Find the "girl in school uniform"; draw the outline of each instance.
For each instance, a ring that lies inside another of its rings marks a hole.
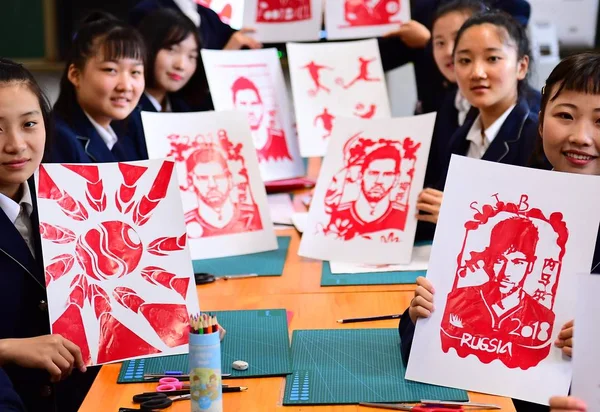
[[[584,53],[566,58],[551,73],[543,90],[539,123],[540,140],[546,157],[556,171],[600,176],[600,134],[597,129],[600,119],[600,53]],[[408,309],[403,313],[399,326],[403,361],[408,361],[417,318],[428,318],[434,309],[434,285],[424,277],[418,277],[415,294]],[[571,356],[573,348],[573,320],[563,325],[554,344],[567,356]],[[600,231],[590,269],[592,273],[600,273]],[[514,400],[517,411],[548,410],[545,406]],[[556,398],[556,409],[563,409],[565,400]]]
[[[145,111],[160,112],[186,112],[191,110],[187,103],[177,95],[188,83],[196,72],[203,74],[203,69],[197,70],[199,57],[200,41],[196,27],[189,18],[171,9],[160,9],[146,16],[137,28],[146,43],[146,59],[145,82],[146,88],[140,99],[140,108]],[[195,92],[201,92],[195,86]]]
[[[141,160],[148,158],[139,113],[130,116],[135,111],[144,88],[144,63],[145,50],[143,40],[137,31],[109,15],[102,13],[93,13],[88,17],[74,37],[71,47],[71,54],[61,81],[59,97],[54,107],[55,134],[49,160],[53,162],[82,163],[92,163]]]
[[[82,359],[80,349],[74,344],[58,335],[50,335],[50,327],[37,215],[33,174],[41,162],[50,125],[49,104],[31,74],[19,64],[0,58],[0,288],[0,313],[5,314],[0,326],[0,366],[11,380],[15,390],[29,411],[76,411],[93,380],[94,373],[81,374],[87,370]],[[5,396],[4,384],[0,383],[3,387],[0,396]]]
[[[419,196],[417,206],[420,213],[416,217],[421,221],[436,224],[443,195],[443,190],[451,153],[496,162],[515,165],[525,165],[531,156],[538,135],[537,128],[538,122],[537,111],[532,110],[528,102],[528,87],[526,81],[529,63],[529,44],[525,28],[509,15],[502,12],[490,12],[475,15],[468,19],[458,31],[453,54],[454,60],[454,70],[459,90],[473,108],[467,116],[462,126],[455,131],[448,141],[446,158],[441,160],[439,167],[440,177],[434,188],[425,188]]]

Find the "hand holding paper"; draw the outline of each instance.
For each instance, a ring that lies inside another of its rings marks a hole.
[[[409,315],[414,325],[418,318],[428,318],[434,310],[433,300],[434,296],[434,289],[432,283],[423,276],[419,276],[416,283],[417,287],[415,291],[414,297],[411,301],[409,309]]]

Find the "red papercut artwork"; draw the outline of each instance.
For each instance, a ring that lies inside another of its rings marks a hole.
[[[377,107],[375,104],[370,104],[368,108],[366,108],[364,104],[360,103],[356,105],[354,115],[360,118],[366,119],[370,119],[371,118],[375,115]]]
[[[546,214],[541,210],[530,206],[528,195],[522,194],[518,204],[500,200],[499,194],[493,196],[494,202],[481,206],[476,202],[472,202],[473,218],[465,223],[465,235],[462,248],[457,258],[457,265],[453,287],[448,297],[441,325],[441,339],[443,352],[448,352],[452,347],[462,359],[472,354],[485,364],[498,360],[511,369],[519,368],[525,370],[536,366],[548,356],[552,343],[551,339],[555,318],[553,308],[568,236],[568,229],[561,213],[557,212]]]
[[[139,268],[145,252],[160,258],[185,249],[186,233],[178,236],[142,239],[140,228],[151,221],[154,212],[166,196],[175,163],[165,160],[154,177],[147,175],[148,168],[124,163],[118,164],[119,171],[123,179],[114,194],[106,192],[100,167],[96,165],[65,165],[59,166],[74,172],[72,180],[83,179],[85,203],[78,201],[64,189],[59,187],[49,173],[50,167],[41,165],[39,171],[38,196],[41,202],[47,201],[56,202],[62,212],[74,221],[71,229],[41,221],[40,232],[43,240],[60,246],[66,253],[57,254],[48,260],[45,268],[46,282],[50,294],[60,278],[70,277],[70,291],[63,312],[53,321],[52,330],[77,344],[81,349],[86,364],[95,364],[162,352],[126,325],[126,321],[113,312],[114,302],[134,310],[119,293],[121,289],[113,280],[136,277],[153,287],[159,288],[152,297],[160,296],[165,288],[173,290],[183,303],[145,301],[132,289],[127,289],[127,296],[134,296],[143,301],[139,316],[153,329],[156,336],[171,347],[187,343],[180,333],[188,323],[185,301],[190,279],[177,277],[158,266]],[[149,179],[150,187],[146,192],[136,193],[142,176]],[[95,323],[85,320],[81,313],[88,307],[95,316]],[[102,220],[102,214],[112,208],[111,219]],[[98,336],[98,342],[92,345],[88,336]],[[97,344],[97,351],[94,357],[89,349]],[[114,199],[114,206],[109,203]]]
[[[319,114],[315,117],[313,125],[316,127],[320,121],[321,124],[326,133],[322,136],[324,140],[325,139],[331,136],[333,128],[333,121],[335,120],[335,116],[330,113],[327,108],[324,108],[322,113]]]
[[[358,58],[359,66],[359,71],[358,75],[347,83],[344,83],[344,80],[340,77],[336,79],[336,83],[346,89],[350,88],[355,84],[360,81],[369,82],[380,82],[382,78],[370,77],[368,68],[371,63],[376,61],[376,58],[368,59],[361,57]]]
[[[310,61],[307,65],[300,67],[303,69],[307,69],[310,76],[315,85],[315,89],[309,89],[308,93],[310,97],[315,97],[321,89],[322,90],[327,93],[331,92],[330,88],[327,87],[322,84],[320,79],[321,71],[324,70],[334,70],[333,68],[326,66],[317,64],[313,61]]]
[[[270,104],[264,101],[262,94],[274,95],[272,84],[268,81],[269,77],[267,65],[239,65],[233,66],[241,70],[252,68],[256,69],[261,68],[261,72],[254,72],[257,78],[267,82],[260,89],[256,83],[247,76],[237,76],[231,85],[232,99],[233,105],[236,109],[247,113],[253,139],[258,156],[259,162],[279,161],[286,160],[292,161],[292,157],[289,152],[285,132],[281,126],[282,118],[276,101],[271,100]],[[231,69],[231,66],[224,66]]]
[[[205,7],[212,8],[216,12],[222,22],[230,25],[233,12],[233,7],[231,3],[225,3],[221,9],[222,10],[215,10],[212,6],[213,0],[196,0],[197,3]]]
[[[257,5],[257,14],[256,21],[260,23],[285,23],[309,20],[311,17],[311,0],[258,0]]]
[[[181,190],[191,195],[196,200],[193,209],[186,212],[185,216],[188,237],[193,239],[263,230],[263,226],[258,207],[252,194],[245,160],[241,153],[243,147],[241,143],[233,144],[229,138],[226,131],[221,129],[217,133],[217,138],[213,139],[212,135],[183,136],[174,134],[167,137],[172,148],[166,157],[173,156],[177,162],[183,163],[186,175],[186,182],[180,185]]]
[[[344,7],[344,19],[347,24],[339,26],[340,28],[351,27],[380,25],[394,23],[401,23],[400,20],[394,20],[393,17],[399,13],[401,8],[401,0],[345,0]]]
[[[373,139],[362,136],[362,132],[349,138],[343,148],[344,166],[336,173],[325,194],[325,211],[328,216],[328,222],[317,228],[325,235],[346,241],[359,237],[378,241],[383,243],[400,242],[400,236],[404,230],[408,211],[408,201],[420,144],[407,137],[400,142],[383,138]]]

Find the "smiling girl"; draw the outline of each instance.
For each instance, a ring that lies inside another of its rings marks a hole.
[[[140,122],[136,119],[127,119],[136,108],[144,88],[144,67],[143,60],[145,53],[143,40],[136,30],[103,13],[93,13],[86,20],[75,36],[71,48],[71,55],[62,78],[59,97],[54,107],[54,117],[56,124],[55,144],[51,149],[50,161],[58,162],[84,163],[139,160],[148,158]]]
[[[138,27],[140,33],[146,43],[147,52],[145,76],[146,89],[141,98],[140,105],[142,110],[157,112],[183,112],[190,111],[190,107],[176,93],[181,91],[187,85],[197,71],[198,65],[200,42],[196,28],[190,19],[178,12],[170,9],[160,9],[144,18]],[[197,77],[204,82],[203,69],[199,68]],[[200,87],[195,87],[194,93],[201,93]]]

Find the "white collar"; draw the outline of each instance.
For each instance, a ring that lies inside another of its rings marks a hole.
[[[99,124],[88,114],[84,110],[84,113],[90,121],[102,139],[105,143],[110,151],[118,141],[118,137],[110,125],[106,129]]]
[[[201,22],[201,17],[198,11],[198,6],[194,0],[174,0],[174,2],[181,11],[198,27],[200,26]]]
[[[511,112],[515,108],[516,104],[515,104],[510,107],[491,125],[483,131],[488,147],[496,137],[500,129]],[[479,145],[481,141],[482,126],[481,121],[481,115],[478,115],[473,124],[467,136],[467,140],[474,142]]]
[[[458,126],[462,126],[467,115],[470,109],[471,109],[471,105],[467,99],[466,99],[458,89],[455,96],[454,105],[458,113]]]
[[[11,222],[14,224],[19,214],[22,204],[28,216],[30,216],[33,209],[31,193],[27,181],[21,185],[22,191],[22,195],[21,199],[18,203],[3,194],[0,193],[0,207],[4,212]]]
[[[162,112],[162,106],[158,100],[153,96],[145,91],[144,93],[154,107],[158,112]],[[167,94],[165,97],[166,104],[165,107],[165,112],[172,112],[172,108]]]

